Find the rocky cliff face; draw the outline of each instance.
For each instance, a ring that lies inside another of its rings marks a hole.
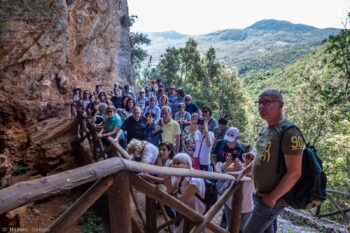
[[[130,82],[131,76],[131,70],[129,34],[129,26],[127,25],[128,11],[126,0],[0,0],[0,154],[6,155],[14,162],[23,162],[35,168],[43,167],[48,170],[65,164],[69,161],[71,145],[75,138],[75,132],[71,130],[74,120],[70,114],[70,107],[73,86],[78,85],[83,89],[93,90],[96,83],[101,83],[104,90],[110,90],[116,81]]]

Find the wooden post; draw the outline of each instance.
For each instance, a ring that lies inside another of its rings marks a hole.
[[[156,232],[157,226],[157,216],[156,201],[147,196],[146,197],[146,233],[152,233]]]
[[[183,227],[183,233],[189,233],[191,230],[191,226],[193,225],[189,219],[185,217],[183,217],[183,222],[184,220]]]
[[[132,233],[131,220],[130,196],[129,189],[130,191],[129,178],[129,173],[126,171],[122,171],[117,173],[114,177],[114,183],[108,191],[108,202],[110,221],[111,233]]]
[[[207,225],[213,218],[222,208],[228,198],[233,195],[233,191],[234,192],[239,188],[238,183],[236,186],[235,182],[232,182],[232,183],[228,189],[226,190],[224,194],[220,196],[220,197],[216,202],[208,211],[205,215],[204,217],[204,221],[200,224],[195,227],[191,232],[192,233],[199,233],[203,231],[203,230]]]
[[[235,185],[238,185],[238,189],[234,192],[233,196],[231,214],[231,227],[232,225],[231,233],[238,233],[240,228],[241,216],[242,207],[243,195],[243,183],[244,182],[240,181]]]

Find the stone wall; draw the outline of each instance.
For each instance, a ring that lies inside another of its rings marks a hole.
[[[129,32],[129,26],[121,23],[128,15],[127,0],[0,0],[0,154],[5,154],[14,162],[20,163],[24,162],[34,168],[43,167],[47,169],[56,168],[69,161],[71,144],[75,139],[75,134],[69,127],[74,124],[70,111],[73,86],[78,85],[83,89],[93,90],[96,83],[101,83],[104,90],[110,90],[116,81],[130,82],[131,70]]]

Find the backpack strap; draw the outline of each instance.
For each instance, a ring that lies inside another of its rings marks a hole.
[[[227,141],[223,139],[222,138],[221,145],[218,151],[218,155],[215,156],[217,156],[222,152],[227,143]]]
[[[284,126],[283,126],[281,131],[280,133],[280,137],[279,148],[277,164],[278,164],[277,168],[276,173],[285,173],[287,169],[286,166],[284,156],[282,149],[282,144],[284,137],[286,133],[290,128],[294,128],[298,130],[302,138],[305,145],[306,146],[310,145],[307,143],[304,136],[301,131],[296,125],[292,124],[288,124]]]

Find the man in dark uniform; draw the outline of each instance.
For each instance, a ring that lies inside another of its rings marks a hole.
[[[280,134],[283,126],[292,123],[283,117],[282,111],[284,104],[283,96],[279,91],[268,89],[260,93],[258,101],[258,108],[261,118],[267,122],[259,135],[256,145],[257,152],[257,156],[253,164],[253,168],[254,184],[256,191],[253,197],[254,203],[254,209],[245,226],[242,233],[259,232],[275,232],[277,229],[276,220],[278,215],[286,205],[282,197],[286,193],[293,187],[300,177],[302,169],[302,153],[304,144],[299,131],[294,128],[288,130],[280,143]],[[277,173],[278,156],[281,145],[284,156],[287,171],[284,175]]]

